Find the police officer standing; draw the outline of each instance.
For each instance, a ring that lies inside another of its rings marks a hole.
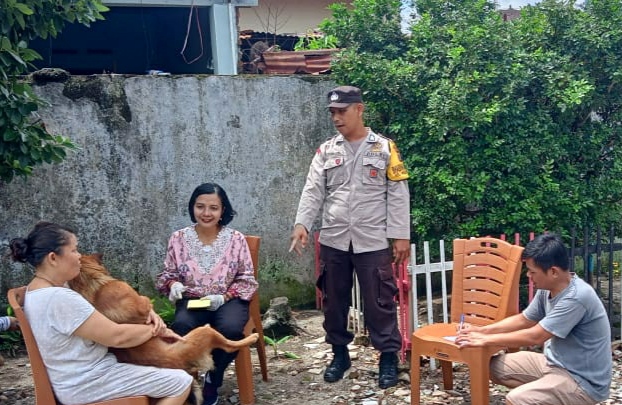
[[[399,263],[408,258],[410,250],[410,200],[407,180],[408,175],[395,143],[365,126],[363,118],[364,108],[360,89],[350,86],[339,86],[328,93],[329,108],[333,123],[339,133],[321,145],[312,161],[297,212],[290,250],[295,250],[299,255],[308,242],[308,233],[321,208],[323,213],[320,237],[320,255],[321,273],[316,283],[322,294],[326,342],[332,345],[334,357],[324,374],[324,381],[337,382],[351,365],[347,346],[355,337],[347,328],[354,270],[359,280],[363,300],[365,321],[373,346],[381,352],[379,366],[379,386],[383,389],[397,385],[397,353],[401,348],[401,337],[398,329],[395,296],[397,289],[391,262]]]

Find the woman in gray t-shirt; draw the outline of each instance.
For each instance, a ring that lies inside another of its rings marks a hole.
[[[79,294],[65,287],[66,282],[76,277],[80,271],[80,257],[74,232],[68,228],[54,223],[39,222],[26,238],[14,238],[10,244],[12,258],[16,261],[29,263],[36,268],[34,278],[28,285],[24,303],[24,309],[43,359],[55,394],[59,401],[66,405],[96,402],[130,396],[143,395],[158,399],[153,404],[162,405],[182,405],[190,393],[192,377],[184,371],[141,366],[117,362],[116,357],[108,352],[108,347],[131,347],[139,345],[156,335],[175,339],[180,338],[167,328],[159,316],[152,312],[150,316],[151,324],[117,324],[100,313]]]

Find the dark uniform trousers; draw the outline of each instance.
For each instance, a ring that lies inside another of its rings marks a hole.
[[[398,329],[395,296],[398,291],[392,267],[392,257],[390,249],[354,254],[351,245],[348,252],[335,249],[324,245],[320,245],[320,259],[321,271],[316,284],[322,293],[323,310],[325,319],[323,325],[327,334],[326,342],[333,345],[346,345],[352,341],[354,336],[347,328],[349,308],[351,304],[351,292],[353,285],[353,271],[355,271],[360,285],[360,289],[363,300],[363,310],[365,321],[373,347],[382,352],[398,352],[401,348],[401,336]]]
[[[187,309],[187,303],[188,299],[182,299],[177,301],[176,306],[175,319],[171,326],[172,330],[181,336],[185,335],[195,328],[207,324],[218,331],[230,340],[241,340],[244,336],[244,328],[249,318],[249,302],[241,299],[233,299],[227,302],[215,311],[203,309]],[[219,388],[222,384],[224,373],[227,367],[236,357],[238,352],[228,353],[220,349],[214,349],[212,353],[214,364],[214,369],[209,372],[209,381],[215,386]]]

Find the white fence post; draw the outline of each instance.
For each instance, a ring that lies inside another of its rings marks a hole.
[[[361,307],[361,303],[360,286],[355,273],[353,276],[354,277],[353,288],[351,292],[351,299],[352,305],[350,306],[348,320],[348,325],[352,330],[355,335],[358,335],[364,333],[363,312]]]
[[[446,275],[446,270],[441,271],[442,292],[443,314],[443,322],[448,324],[449,318],[448,301],[448,297]],[[445,264],[445,249],[444,240],[440,240],[439,243],[440,255],[440,259],[441,269],[445,269],[446,269]],[[453,270],[453,262],[452,260],[450,269]]]
[[[431,263],[429,241],[424,241],[424,264],[416,264],[416,244],[411,244],[411,263],[408,267],[408,273],[411,279],[411,287],[410,291],[411,297],[411,333],[420,327],[419,314],[419,299],[417,291],[418,282],[416,277],[420,274],[425,274],[426,289],[427,319],[428,325],[434,323],[433,297],[431,274],[439,271],[441,275],[442,298],[443,316],[443,321],[448,323],[449,317],[446,272],[453,269],[453,261],[445,262],[445,246],[443,240],[439,241],[440,255],[440,262],[436,263]],[[436,369],[436,363],[434,359],[430,359],[430,369]]]

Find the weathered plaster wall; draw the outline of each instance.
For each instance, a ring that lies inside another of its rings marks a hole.
[[[124,278],[148,294],[152,292],[154,275],[161,269],[167,240],[171,232],[188,224],[187,203],[192,190],[202,182],[215,181],[226,189],[238,214],[231,225],[244,233],[260,235],[263,239],[260,255],[265,278],[263,296],[273,295],[265,289],[285,281],[297,284],[293,289],[303,302],[313,295],[313,248],[301,259],[287,253],[289,235],[308,166],[319,143],[334,131],[325,107],[325,94],[334,84],[324,77],[224,77],[220,76],[128,77],[105,75],[73,78],[65,83],[52,83],[36,87],[36,92],[51,103],[40,114],[50,131],[70,136],[81,148],[61,164],[38,167],[32,177],[0,185],[0,247],[4,250],[11,238],[25,235],[38,220],[50,220],[76,227],[82,252],[102,252],[106,263],[115,275]],[[7,288],[28,282],[31,269],[11,262],[4,254],[0,259],[0,299],[4,299]]]
[[[311,30],[316,29],[324,19],[332,17],[332,13],[328,8],[329,5],[335,3],[335,0],[259,0],[257,6],[249,7],[238,7],[238,26],[239,30],[251,30],[259,32],[268,32],[285,35],[295,35],[304,34]]]

